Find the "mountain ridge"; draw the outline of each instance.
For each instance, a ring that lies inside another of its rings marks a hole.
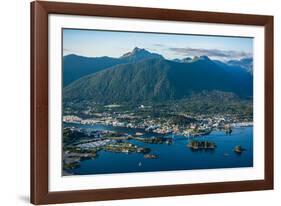
[[[246,71],[240,70],[238,72],[226,64],[219,64],[211,60],[207,57],[201,58],[197,56],[196,60],[189,63],[182,63],[164,59],[165,58],[145,58],[140,61],[116,65],[83,77],[67,86],[63,91],[65,101],[75,101],[88,100],[103,104],[112,103],[119,103],[126,102],[137,103],[147,101],[155,102],[181,99],[187,97],[194,92],[199,92],[205,90],[209,91],[216,90],[228,92],[232,92],[243,98],[248,97],[252,95],[252,77]]]
[[[110,57],[106,56],[96,57],[86,57],[74,54],[70,54],[63,57],[63,72],[64,74],[63,85],[66,86],[76,80],[86,75],[88,75],[119,64],[130,63],[139,61],[144,59],[151,58],[159,58],[163,59],[165,58],[161,55],[147,51],[147,50],[136,47],[131,51],[125,54],[118,58]]]
[[[124,54],[118,58],[106,56],[96,57],[86,57],[74,54],[70,54],[63,57],[63,86],[66,86],[76,80],[82,77],[102,70],[119,64],[134,63],[146,59],[151,58],[155,58],[166,59],[162,55],[148,51],[148,50],[136,47],[133,50]],[[194,56],[193,58],[189,57],[185,57],[180,59],[169,60],[181,63],[191,63],[203,59],[212,61],[216,62],[222,66],[232,66],[232,68],[238,70],[242,68],[253,75],[253,58],[249,57],[238,60],[230,60],[226,62],[222,62],[217,60],[212,60],[207,56]]]

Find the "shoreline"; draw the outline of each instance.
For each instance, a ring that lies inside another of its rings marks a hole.
[[[144,134],[159,135],[176,135],[188,137],[188,135],[185,135],[181,133],[168,132],[166,133],[160,133],[148,131],[144,128],[134,127],[116,126],[115,126],[111,124],[93,123],[83,124],[79,122],[69,122],[63,121],[63,124],[70,124],[79,125],[92,126],[96,126],[107,127],[107,126],[119,129],[126,129],[141,130]],[[234,129],[245,128],[254,126],[252,122],[241,122],[237,123],[233,123],[229,125]],[[214,131],[223,131],[223,129],[213,128],[211,132],[206,135],[198,135],[199,136],[207,136],[213,132]],[[194,135],[189,135],[190,137],[195,136],[197,136],[196,134]]]
[[[174,157],[187,161],[187,159],[195,164],[200,160],[199,156],[203,155],[207,158],[212,158],[212,156],[216,154],[218,159],[225,161],[223,164],[227,166],[229,158],[240,159],[238,163],[246,156],[251,155],[251,139],[247,140],[248,143],[241,143],[242,138],[239,132],[234,133],[232,137],[227,135],[222,131],[217,131],[210,135],[210,138],[196,139],[188,139],[187,137],[185,142],[174,143],[177,139],[172,140],[171,146],[166,141],[161,143],[147,142],[142,142],[147,139],[145,138],[138,141],[142,137],[132,138],[127,140],[138,140],[136,141],[129,141],[125,140],[119,141],[111,141],[104,146],[100,145],[96,148],[87,148],[81,145],[75,147],[82,149],[76,152],[72,151],[68,152],[66,148],[64,159],[66,164],[64,168],[67,171],[71,173],[79,172],[81,167],[81,171],[83,171],[84,164],[84,160],[88,160],[95,164],[100,165],[104,165],[106,160],[119,161],[120,154],[124,154],[126,158],[126,167],[129,171],[131,167],[130,165],[140,161],[142,162],[142,166],[148,166],[148,161],[163,162],[160,164],[171,164],[171,166],[167,166],[167,171],[178,166],[169,161],[167,163],[167,148],[169,148],[171,154],[177,154],[174,152],[180,152]],[[237,145],[241,145],[243,148],[247,148],[243,154],[238,154],[233,150]],[[221,134],[226,138],[231,138],[236,142],[228,141],[222,144]],[[107,136],[103,139],[90,140],[93,142],[97,141],[98,143],[107,139]],[[110,164],[106,164],[106,167],[111,168]],[[249,132],[250,127],[248,126],[247,134]],[[74,158],[79,156],[79,160]],[[190,169],[188,165],[185,169]],[[129,154],[138,154],[137,156]],[[239,128],[244,131],[243,127]],[[119,171],[118,168],[113,170]],[[80,131],[84,131],[82,127]],[[83,144],[87,142],[79,142]],[[93,167],[93,171],[100,172],[96,171]],[[155,168],[157,171],[159,168]],[[207,167],[203,161],[205,166]]]

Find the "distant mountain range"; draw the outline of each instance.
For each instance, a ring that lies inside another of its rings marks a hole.
[[[164,57],[160,55],[155,53],[151,53],[144,49],[141,49],[137,47],[132,51],[127,53],[123,55],[119,58],[114,58],[105,56],[103,57],[94,57],[92,58],[75,55],[74,54],[68,55],[63,58],[63,74],[64,78],[63,81],[63,85],[65,86],[78,79],[82,77],[83,76],[97,72],[107,68],[118,64],[131,63],[136,62],[143,59],[152,58],[159,58],[164,59]]]
[[[244,58],[240,60],[231,60],[227,62],[228,65],[238,67],[244,68],[244,69],[252,74],[253,74],[253,58],[249,57],[251,58]]]
[[[217,60],[212,60],[205,56],[172,60],[165,59],[162,55],[150,52],[136,47],[134,50],[123,55],[119,58],[103,57],[88,58],[74,55],[69,55],[64,57],[64,84],[63,95],[64,101],[75,101],[88,100],[104,104],[128,102],[128,103],[155,102],[184,99],[195,93],[199,93],[203,91],[221,91],[233,93],[241,98],[245,98],[252,97],[253,90],[252,59],[233,60],[225,63]]]
[[[63,85],[66,86],[84,76],[87,75],[100,71],[107,68],[118,64],[125,63],[125,60],[124,62],[120,59],[113,58],[109,57],[99,57],[89,58],[72,54],[64,57],[63,58]]]

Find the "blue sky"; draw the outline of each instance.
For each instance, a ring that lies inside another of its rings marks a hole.
[[[216,36],[186,35],[150,33],[125,32],[109,31],[86,30],[63,29],[63,55],[74,54],[90,57],[106,56],[119,57],[135,48],[135,47],[144,48],[152,52],[159,53],[168,59],[181,58],[206,55],[213,59],[223,60],[236,59],[240,59],[246,57],[251,57],[253,52],[253,38],[228,37]]]

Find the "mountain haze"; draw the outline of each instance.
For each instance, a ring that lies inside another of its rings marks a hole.
[[[228,65],[238,67],[243,68],[248,72],[252,74],[253,74],[253,58],[251,57],[249,58],[244,58],[240,60],[231,60],[227,62]]]

